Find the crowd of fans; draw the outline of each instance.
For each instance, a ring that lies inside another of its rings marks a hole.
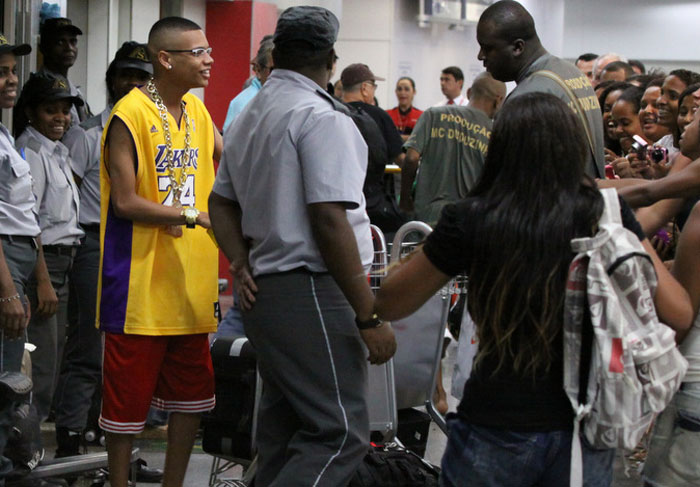
[[[317,126],[315,138],[335,127],[347,136],[343,146],[352,160],[338,175],[362,184],[362,196],[335,187],[339,200],[320,200],[294,238],[316,239],[318,255],[305,268],[312,276],[310,293],[336,286],[315,276],[330,272],[354,310],[360,334],[377,364],[391,357],[393,337],[380,321],[407,315],[455,274],[470,273],[468,308],[476,324],[481,348],[456,416],[451,421],[450,439],[443,463],[443,485],[506,485],[513,476],[533,479],[531,485],[557,485],[567,474],[572,411],[561,389],[561,315],[570,238],[589,235],[602,209],[596,186],[618,188],[625,224],[654,256],[661,287],[655,303],[660,317],[674,328],[691,370],[672,405],[661,415],[652,434],[644,478],[652,486],[688,486],[700,483],[700,463],[693,458],[700,441],[700,396],[697,385],[700,339],[692,322],[700,306],[700,207],[700,74],[684,69],[663,72],[614,53],[582,55],[572,64],[550,55],[539,42],[531,16],[516,2],[502,0],[485,11],[476,32],[485,69],[465,91],[463,70],[451,65],[438,78],[444,98],[423,111],[412,104],[418,87],[410,76],[395,81],[396,108],[381,110],[374,92],[382,79],[362,62],[347,66],[334,84],[337,19],[322,9],[286,11],[275,34],[264,37],[252,63],[254,75],[230,104],[224,126],[222,168],[211,201],[213,231],[241,241],[222,245],[237,279],[235,303],[220,325],[218,335],[249,332],[247,320],[262,328],[274,315],[256,314],[255,297],[271,300],[265,311],[273,313],[277,286],[304,287],[297,276],[287,283],[296,247],[281,257],[271,241],[245,221],[246,200],[256,201],[255,188],[236,186],[260,170],[237,152],[249,151],[250,161],[265,160],[264,153],[283,161],[295,149],[304,161],[304,143],[316,149],[332,141],[299,139],[289,147],[272,143],[271,113],[282,110],[291,98],[323,115],[329,107],[353,120]],[[101,228],[110,204],[101,203],[100,141],[115,103],[154,76],[153,62],[165,80],[173,65],[150,58],[148,46],[128,41],[117,52],[105,76],[110,105],[94,117],[79,90],[68,79],[82,31],[68,19],[54,18],[42,23],[40,43],[44,66],[21,87],[17,86],[16,58],[30,53],[29,45],[14,45],[0,34],[0,105],[13,111],[14,138],[0,126],[0,331],[0,373],[20,371],[25,339],[38,348],[32,355],[33,396],[24,438],[34,438],[31,451],[40,452],[38,425],[52,416],[56,424],[57,457],[78,455],[92,406],[101,396],[102,338],[96,329]],[[391,272],[375,303],[363,288],[343,282],[364,246],[327,250],[332,237],[322,232],[347,208],[353,230],[338,226],[350,240],[369,219],[390,237],[403,223],[418,218],[436,229],[415,257]],[[8,430],[14,404],[0,399],[0,484],[15,485],[61,485],[62,479],[21,483],[22,469],[37,459],[13,456]],[[584,449],[584,485],[611,485],[613,452]],[[282,478],[285,452],[269,445],[274,428],[261,441],[262,486]],[[252,335],[271,371],[284,366],[271,351],[276,346],[258,332]],[[273,373],[262,374],[278,395],[320,394],[318,389],[288,392]],[[274,218],[274,209],[258,218],[284,243],[286,228]],[[264,251],[283,262],[271,271],[247,258]],[[211,55],[207,44],[188,49],[159,50],[200,59]],[[510,468],[512,458],[534,452],[533,441],[542,463]],[[187,225],[209,227],[208,216],[182,211]],[[142,466],[139,480],[160,481],[163,472]],[[289,126],[303,132],[306,122],[292,105]],[[184,182],[174,203],[185,205],[194,192]],[[185,155],[176,150],[155,154],[157,165]],[[439,380],[435,398],[439,410],[447,412],[445,392]],[[330,256],[343,261],[355,256],[346,269],[322,263]],[[355,457],[332,477],[346,482]],[[197,27],[175,22],[162,29],[189,32]],[[175,238],[183,233],[173,216],[166,229]],[[318,36],[294,29],[294,22],[309,23]],[[324,87],[322,103],[303,83]],[[288,181],[275,180],[260,191],[278,191]],[[255,280],[266,274],[283,277],[261,282],[259,295]],[[366,431],[349,427],[361,445]],[[497,450],[504,441],[514,446],[513,454]],[[516,81],[517,88],[507,97],[505,82]],[[259,116],[259,134],[247,133]],[[282,103],[272,86],[291,97]],[[21,387],[9,381],[2,386],[10,392]],[[318,428],[332,430],[336,416]],[[355,158],[367,166],[364,172],[354,166]],[[211,146],[218,155],[219,132]],[[318,171],[326,161],[312,158]],[[332,204],[346,202],[339,214]],[[321,192],[306,198],[331,198]],[[299,202],[291,198],[287,212]]]

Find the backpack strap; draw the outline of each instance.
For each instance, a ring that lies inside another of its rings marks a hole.
[[[585,359],[591,360],[589,356],[583,357],[585,336],[584,332],[584,321],[588,319],[587,281],[589,258],[584,252],[576,256],[570,265],[567,280],[565,300],[565,307],[563,331],[564,335],[564,389],[571,403],[574,412],[570,467],[570,487],[582,487],[583,475],[583,463],[580,433],[581,423],[590,412],[592,406],[587,403],[586,396],[589,368],[582,365]],[[592,239],[578,239],[582,244]]]
[[[605,206],[599,221],[599,226],[608,226],[612,224],[622,225],[621,212],[618,195],[616,189],[612,188],[599,189],[603,198]]]
[[[604,244],[610,236],[613,230],[622,225],[619,199],[616,189],[612,188],[599,189],[604,201],[604,206],[603,211],[597,223],[598,229],[592,237],[585,237],[575,238],[571,240],[571,247],[573,252],[577,254],[580,253],[590,252]],[[608,232],[601,232],[600,229],[606,229]]]

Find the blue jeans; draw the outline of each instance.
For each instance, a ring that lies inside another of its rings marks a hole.
[[[700,481],[700,467],[697,453],[700,449],[700,382],[687,382],[682,385],[680,390],[676,393],[672,401],[656,419],[648,451],[647,459],[644,466],[643,477],[647,484],[656,487],[690,487],[697,486]]]
[[[506,487],[560,487],[568,485],[570,469],[572,431],[518,432],[485,427],[469,424],[458,418],[448,419],[449,434],[447,446],[442,460],[441,487],[491,486]],[[582,439],[584,487],[607,487],[611,485],[615,450],[595,450],[587,446]]]
[[[219,324],[216,332],[213,338],[215,340],[220,337],[239,336],[245,336],[245,332],[242,319],[241,312],[239,307],[237,294],[234,290],[233,297],[234,301],[233,304]]]

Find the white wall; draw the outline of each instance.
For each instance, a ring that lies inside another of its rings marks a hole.
[[[352,63],[363,63],[368,65],[375,75],[385,78],[390,80],[391,52],[391,43],[393,28],[394,0],[345,0],[343,4],[342,17],[338,40],[335,47],[339,60],[336,66],[336,71],[333,81],[339,79],[343,69]],[[385,108],[388,94],[387,82],[379,81],[375,96],[380,100],[380,104]]]
[[[416,18],[418,14],[418,2],[411,0],[396,0],[395,11],[394,35],[392,46],[392,66],[390,80],[386,83],[391,86],[389,100],[379,100],[383,107],[388,108],[394,107],[397,103],[393,90],[397,79],[402,76],[410,76],[415,80],[417,92],[414,104],[417,108],[425,109],[444,99],[440,89],[439,79],[442,68],[453,65],[460,67],[465,74],[465,91],[475,76],[484,70],[477,58],[478,48],[475,25],[465,26],[463,30],[451,30],[447,24],[434,24],[426,28],[419,27]]]
[[[75,64],[69,71],[69,79],[80,88],[94,114],[101,112],[107,105],[107,92],[104,79],[107,68],[117,50],[124,41],[131,40],[145,42],[151,26],[159,18],[160,0],[68,0],[67,16],[83,31],[83,35],[78,37],[78,57]]]
[[[418,2],[413,0],[344,0],[341,27],[336,47],[339,57],[336,73],[332,80],[338,80],[342,71],[349,64],[360,62],[367,64],[377,76],[386,78],[386,82],[378,82],[377,97],[382,108],[392,108],[397,104],[394,92],[396,80],[401,76],[410,76],[416,81],[417,93],[414,103],[418,108],[426,108],[442,100],[439,83],[440,70],[450,65],[460,66],[465,73],[466,87],[483,68],[476,58],[477,52],[474,27],[467,27],[461,31],[449,29],[448,25],[442,24],[420,29],[416,20],[418,13]]]
[[[127,40],[132,40],[143,43],[147,42],[148,34],[152,26],[160,17],[160,0],[132,0],[131,8],[129,13],[131,21],[131,39],[122,39],[122,43]]]
[[[558,56],[562,56],[564,43],[564,28],[565,6],[565,0],[521,0],[522,5],[529,11],[534,20],[538,35],[543,45],[552,54]]]
[[[344,3],[354,2],[354,0],[332,0],[272,0],[272,3],[275,3],[281,12],[288,7],[304,5],[319,6],[327,9],[334,13],[338,18],[338,19],[342,21]],[[380,2],[384,0],[376,0]]]
[[[628,57],[642,60],[648,67],[657,66],[667,69],[682,67],[700,71],[697,46],[698,21],[700,21],[700,1],[694,0],[585,0],[565,0],[564,29],[566,33],[563,54],[566,58],[575,59],[580,53],[589,52],[602,53],[613,51]]]
[[[365,62],[379,76],[386,77],[388,81],[379,83],[377,97],[382,107],[390,108],[396,105],[394,90],[396,80],[402,76],[409,76],[415,79],[417,90],[414,106],[424,109],[442,100],[439,82],[440,73],[443,68],[453,65],[459,66],[465,74],[464,90],[470,86],[476,75],[483,71],[483,65],[477,58],[479,49],[476,40],[476,25],[467,25],[460,29],[452,29],[446,24],[433,24],[425,28],[419,27],[416,18],[418,14],[418,2],[414,0],[344,0],[343,5],[343,17],[337,48],[340,58],[334,80],[338,79],[343,68],[352,62]],[[561,55],[563,39],[564,0],[523,0],[523,4],[530,10],[535,20],[541,39],[551,53]]]

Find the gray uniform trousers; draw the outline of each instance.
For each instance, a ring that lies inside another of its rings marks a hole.
[[[2,238],[2,244],[4,255],[16,288],[26,303],[26,284],[34,268],[37,254],[35,248],[31,243],[24,241],[8,241]],[[0,330],[0,371],[20,372],[25,340],[23,338],[11,340],[5,339],[4,334]],[[4,486],[4,477],[12,468],[12,464],[3,454],[13,420],[12,413],[15,406],[14,402],[0,405],[0,486]]]
[[[102,358],[102,341],[101,332],[95,327],[96,304],[100,254],[99,229],[86,229],[86,234],[75,256],[70,276],[70,285],[68,322],[64,355],[55,395],[55,422],[57,427],[64,427],[74,431],[85,429],[93,396],[101,382]]]
[[[366,353],[354,321],[354,313],[330,274],[314,274],[304,271],[291,272],[259,276],[255,279],[259,290],[253,310],[242,312],[246,334],[256,350],[263,386],[257,427],[258,469],[255,480],[256,487],[308,487],[312,486],[343,487],[348,483],[369,448],[369,422],[367,408],[367,368]]]
[[[57,313],[49,317],[41,316],[33,311],[28,330],[28,340],[37,347],[32,356],[33,402],[36,407],[37,413],[42,422],[47,419],[51,408],[53,395],[58,377],[58,370],[62,356],[65,337],[67,318],[68,286],[68,276],[72,262],[72,255],[58,255],[44,252],[44,256],[49,275],[58,299]],[[32,306],[32,310],[36,310],[38,303],[36,278],[33,274],[28,283],[28,294]]]

